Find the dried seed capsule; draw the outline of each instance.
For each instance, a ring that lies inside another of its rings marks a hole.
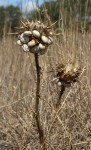
[[[31,47],[35,46],[37,43],[34,39],[28,42],[28,46]]]
[[[52,43],[51,39],[50,39],[47,37],[43,35],[41,37],[42,42],[49,45]]]
[[[20,40],[18,40],[17,43],[20,47],[22,44]]]
[[[42,42],[45,42],[43,43],[48,44],[48,40],[49,40],[46,36],[42,35],[41,38]]]
[[[49,35],[53,35],[53,33],[51,32],[49,32]]]
[[[29,42],[29,37],[24,35],[23,32],[20,37],[21,42],[25,44]]]
[[[23,51],[25,52],[29,52],[29,48],[27,44],[23,44],[22,47]]]
[[[44,45],[40,43],[39,44],[39,48],[40,50],[44,50],[46,48],[45,45]]]
[[[62,85],[60,81],[57,83],[59,87]]]
[[[26,36],[31,36],[32,34],[32,32],[30,31],[25,31],[23,34]]]
[[[59,79],[55,77],[52,81],[54,83],[58,83],[59,81]]]
[[[48,37],[49,39],[48,44],[52,44],[53,42],[53,38],[52,37]]]
[[[39,31],[35,30],[33,30],[32,33],[35,38],[40,38],[40,34]]]

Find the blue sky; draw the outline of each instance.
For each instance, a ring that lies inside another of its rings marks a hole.
[[[5,5],[5,6],[9,4],[16,5],[19,3],[21,3],[21,2],[22,1],[22,3],[30,2],[28,1],[35,3],[35,0],[5,0],[0,0],[0,7],[1,5]],[[40,5],[41,4],[43,0],[39,0]]]
[[[15,5],[20,5],[21,3],[21,1],[22,1],[23,6],[24,5],[28,3],[32,3],[33,1],[34,5],[36,0],[6,0],[0,0],[0,6],[3,6],[12,5],[10,4]],[[39,0],[39,4],[41,5],[43,1],[44,0]]]
[[[21,7],[21,1],[22,3],[22,11],[24,12],[28,11],[27,12],[34,9],[36,6],[35,2],[37,1],[35,0],[0,0],[0,6],[3,6],[12,5]],[[39,4],[41,5],[43,1],[44,0],[39,0]]]

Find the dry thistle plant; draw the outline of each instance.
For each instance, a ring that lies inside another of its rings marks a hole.
[[[46,24],[39,21],[31,22],[30,22],[27,20],[26,22],[22,22],[22,26],[21,27],[17,27],[18,33],[17,32],[18,36],[18,39],[17,44],[21,46],[24,52],[27,52],[34,53],[35,59],[36,68],[37,76],[36,89],[36,93],[35,108],[34,115],[36,122],[37,127],[39,135],[40,149],[43,150],[45,149],[44,138],[44,132],[41,125],[40,119],[39,108],[40,92],[40,73],[41,67],[39,65],[39,61],[38,56],[41,55],[45,54],[49,45],[52,44],[53,40],[53,34],[51,30],[52,25],[50,26],[46,25]]]
[[[66,65],[64,64],[58,64],[55,69],[52,70],[52,71],[54,74],[53,83],[57,84],[61,89],[59,96],[58,103],[57,101],[57,106],[58,106],[62,95],[63,95],[64,92],[66,87],[70,87],[73,83],[78,81],[78,78],[80,74],[80,68],[77,66],[79,65],[77,65],[73,63],[74,64],[70,63]]]
[[[52,44],[53,40],[53,33],[51,31],[51,27],[49,27],[39,21],[33,22],[34,21],[30,22],[27,20],[28,21],[24,23],[23,21],[22,24],[23,26],[17,28],[19,31],[18,35],[18,39],[17,44],[21,46],[22,46],[23,51],[27,52],[36,53],[40,54],[41,55],[45,54],[49,45]]]

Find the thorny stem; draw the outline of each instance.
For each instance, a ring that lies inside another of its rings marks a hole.
[[[41,67],[39,65],[38,54],[36,53],[34,54],[35,58],[36,69],[37,77],[36,90],[36,95],[35,108],[35,117],[38,130],[39,136],[40,146],[40,150],[45,150],[45,145],[43,144],[44,142],[44,135],[42,127],[40,121],[39,108],[40,93],[40,75]]]

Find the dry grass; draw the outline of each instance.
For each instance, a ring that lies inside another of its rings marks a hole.
[[[43,127],[46,139],[45,141],[47,150],[90,150],[91,148],[91,86],[91,65],[90,61],[91,57],[91,33],[82,34],[77,32],[65,31],[62,37],[60,35],[59,39],[55,39],[54,44],[50,47],[48,51],[44,56],[40,56],[40,65],[42,69],[41,78],[41,87],[40,110],[41,122]],[[35,102],[36,76],[35,64],[33,54],[24,53],[20,49],[16,44],[16,39],[9,37],[0,41],[0,150],[39,150],[39,143],[37,130],[33,116],[34,106]],[[58,90],[56,86],[51,82],[52,76],[48,71],[58,63],[67,63],[73,61],[77,61],[81,67],[82,71],[79,82],[72,85],[72,87],[68,88],[61,99],[61,103],[57,111],[54,107],[58,97]]]

